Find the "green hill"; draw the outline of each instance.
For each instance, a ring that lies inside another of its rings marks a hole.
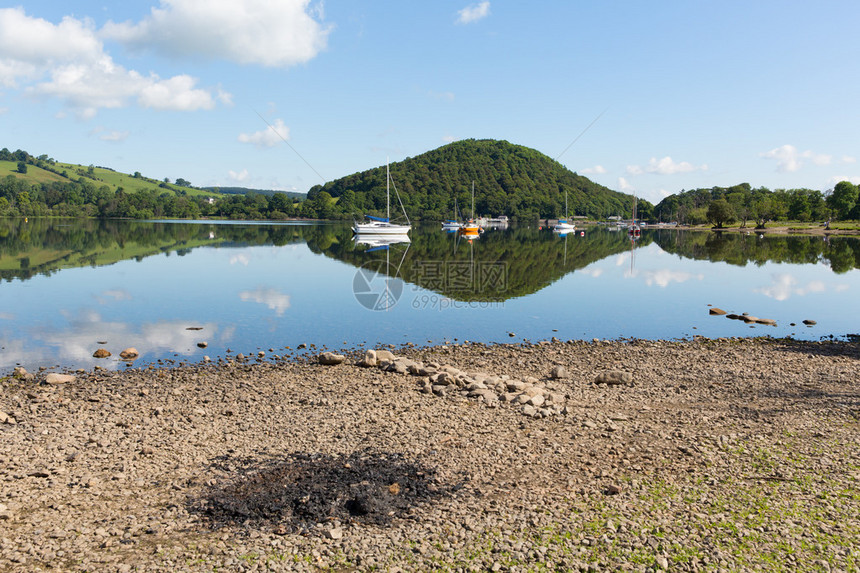
[[[107,186],[112,193],[120,188],[131,193],[146,191],[161,193],[169,192],[178,195],[186,195],[191,196],[216,194],[211,191],[173,184],[138,175],[130,175],[104,167],[86,166],[31,158],[32,163],[27,162],[26,173],[20,173],[18,169],[19,162],[15,160],[0,160],[0,178],[11,175],[29,184],[40,184],[56,182],[89,182],[98,187]]]
[[[628,215],[632,209],[633,197],[609,189],[571,171],[558,162],[536,150],[504,141],[471,139],[455,142],[389,166],[393,181],[410,217],[428,220],[452,217],[455,199],[461,213],[471,213],[471,184],[475,184],[475,210],[477,215],[506,215],[517,219],[556,218],[565,216],[565,190],[568,195],[568,211],[570,216],[580,215],[595,218],[604,218],[611,215]],[[319,196],[323,192],[338,200],[338,208],[344,212],[385,212],[386,188],[385,165],[313,187],[308,194],[308,199],[325,204]]]

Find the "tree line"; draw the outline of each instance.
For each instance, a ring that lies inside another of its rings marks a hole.
[[[753,222],[756,228],[764,228],[768,221],[823,222],[833,220],[860,220],[860,204],[858,187],[850,182],[842,181],[829,193],[804,188],[771,190],[764,187],[752,188],[750,184],[744,183],[730,187],[716,187],[686,191],[667,197],[653,208],[653,220],[665,222],[676,221],[682,224],[711,224],[720,229],[726,224],[738,222],[744,227]]]

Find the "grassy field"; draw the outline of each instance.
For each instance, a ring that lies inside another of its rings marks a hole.
[[[0,179],[10,175],[23,179],[31,183],[36,184],[77,180],[82,177],[90,181],[98,187],[107,186],[113,191],[120,187],[129,193],[136,193],[142,191],[153,191],[159,194],[170,192],[177,194],[184,193],[190,196],[211,196],[220,194],[209,191],[177,186],[172,184],[164,184],[160,181],[144,177],[135,178],[131,175],[99,167],[95,167],[90,175],[88,166],[57,162],[53,167],[57,172],[66,172],[66,178],[60,174],[28,164],[26,174],[21,174],[17,172],[18,161],[0,161]]]
[[[67,179],[59,175],[32,165],[28,165],[26,174],[18,173],[18,161],[0,161],[0,179],[7,177],[10,174],[18,178],[24,179],[32,183],[48,183],[56,181],[66,181]]]

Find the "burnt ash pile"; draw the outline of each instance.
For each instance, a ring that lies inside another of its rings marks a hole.
[[[203,516],[215,528],[249,522],[258,526],[265,523],[283,531],[306,531],[318,524],[332,521],[384,525],[396,517],[405,517],[413,507],[450,494],[461,486],[439,484],[434,470],[414,461],[407,460],[402,454],[373,452],[364,450],[347,455],[333,455],[314,453],[295,453],[280,461],[220,460],[214,465],[234,470],[226,480],[212,480],[202,496],[189,502],[189,511]]]

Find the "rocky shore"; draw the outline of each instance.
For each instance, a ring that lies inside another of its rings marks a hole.
[[[0,571],[393,571],[764,570],[859,571],[860,554],[860,346],[850,342],[806,342],[764,339],[556,342],[521,345],[464,345],[279,361],[223,361],[192,366],[78,373],[71,377],[18,374],[0,380]]]

